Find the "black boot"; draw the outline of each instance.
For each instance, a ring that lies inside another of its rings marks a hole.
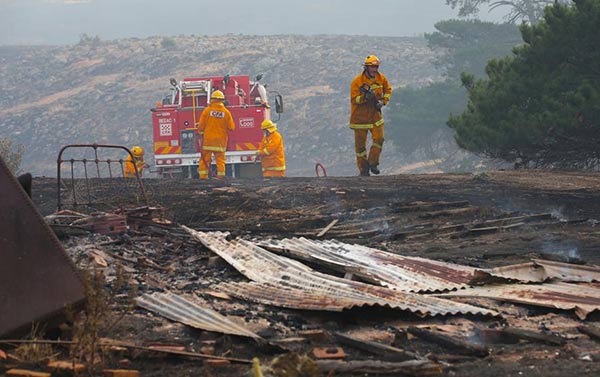
[[[363,170],[361,170],[359,176],[370,176],[369,170],[367,169]]]
[[[379,175],[380,174],[380,170],[378,169],[378,165],[372,165],[368,168],[370,168],[370,172],[376,175]]]

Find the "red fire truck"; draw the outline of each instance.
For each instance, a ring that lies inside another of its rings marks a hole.
[[[170,79],[171,93],[158,103],[156,108],[151,109],[152,114],[154,153],[155,164],[158,175],[162,177],[186,177],[193,178],[199,176],[197,171],[200,158],[200,148],[196,132],[197,123],[203,110],[210,102],[210,95],[215,90],[221,90],[225,96],[225,103],[235,120],[235,130],[229,134],[226,156],[226,175],[232,177],[253,177],[261,175],[260,164],[255,163],[255,153],[262,138],[261,124],[263,120],[270,119],[271,111],[266,87],[260,83],[261,74],[252,82],[249,76],[227,76],[187,78],[181,81]],[[282,96],[273,92],[276,112],[280,114],[283,110]]]

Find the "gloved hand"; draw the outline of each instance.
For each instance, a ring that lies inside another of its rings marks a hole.
[[[375,108],[378,110],[379,110],[384,106],[384,102],[382,100],[378,100],[375,104]]]
[[[369,102],[373,100],[374,98],[374,92],[373,92],[368,84],[364,84],[360,87],[360,91],[364,94],[365,100]]]

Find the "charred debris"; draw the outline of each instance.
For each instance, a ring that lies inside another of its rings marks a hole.
[[[32,194],[44,214],[43,220],[28,197],[6,177],[0,184],[14,189],[13,207],[6,203],[2,213],[29,211],[32,222],[5,217],[3,223],[23,232],[18,237],[36,239],[37,246],[9,240],[8,264],[2,266],[15,272],[1,284],[2,296],[12,301],[13,323],[1,320],[0,367],[10,376],[15,370],[122,375],[160,375],[157,364],[174,374],[179,364],[208,375],[301,376],[368,374],[407,375],[473,373],[481,365],[530,360],[573,360],[577,362],[600,361],[598,315],[600,307],[600,266],[585,254],[596,246],[595,220],[572,208],[570,218],[548,211],[535,211],[546,204],[531,202],[529,210],[505,210],[506,202],[485,204],[492,182],[478,183],[478,194],[454,195],[447,188],[460,189],[464,177],[456,177],[423,195],[421,178],[405,183],[402,189],[385,189],[380,178],[352,187],[345,178],[301,183],[297,180],[230,182],[144,182],[149,204],[139,203],[140,196],[131,195],[126,204],[114,195],[114,184],[98,184],[90,197],[101,202],[101,206],[85,200],[83,207],[51,211],[53,180],[37,181]],[[39,294],[26,301],[14,285],[33,280],[39,283],[29,291]],[[57,296],[52,305],[33,310],[33,303],[53,291]],[[24,356],[33,345],[50,347],[42,357],[30,359]],[[564,252],[567,238],[579,245],[581,253]],[[59,254],[58,271],[49,263],[45,253]],[[74,292],[47,283],[68,281]],[[26,262],[15,257],[24,251],[32,258]],[[513,189],[517,199],[530,189]],[[34,332],[30,326],[33,322],[46,325]],[[62,276],[45,276],[50,267]],[[569,194],[568,200],[586,202]],[[555,251],[548,248],[548,242],[555,242]],[[56,247],[51,253],[43,245]],[[63,187],[63,194],[75,191]],[[76,190],[89,190],[80,184]]]

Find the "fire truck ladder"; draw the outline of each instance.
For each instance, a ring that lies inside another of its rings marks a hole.
[[[112,209],[132,205],[147,205],[146,193],[137,168],[136,164],[132,164],[136,173],[135,179],[129,178],[124,178],[125,160],[119,157],[112,159],[104,156],[122,156],[124,152],[133,158],[131,151],[127,147],[116,145],[86,144],[71,144],[61,148],[57,160],[57,204],[58,210],[68,207],[72,208],[85,207],[94,210]],[[81,158],[82,150],[86,151],[93,150],[93,158]],[[66,178],[62,175],[64,166],[67,171]],[[72,158],[64,158],[67,153]],[[109,202],[105,198],[110,198]]]

